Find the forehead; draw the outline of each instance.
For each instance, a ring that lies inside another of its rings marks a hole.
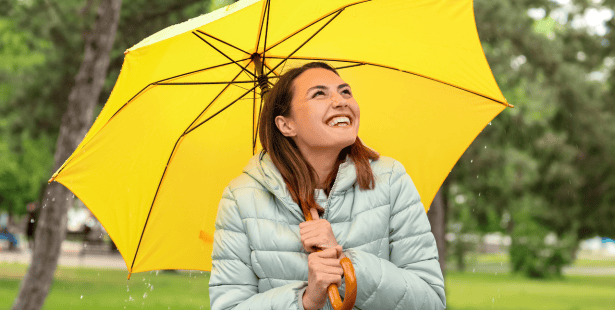
[[[308,90],[310,87],[318,85],[332,85],[335,87],[340,84],[344,83],[343,79],[337,75],[333,72],[329,70],[321,68],[312,68],[307,70],[300,75],[293,81],[293,85],[296,91],[300,93]]]

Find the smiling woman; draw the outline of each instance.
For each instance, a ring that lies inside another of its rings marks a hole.
[[[331,309],[326,290],[332,284],[339,286],[340,294],[348,293],[342,279],[344,273],[340,264],[350,258],[356,274],[356,309],[444,309],[446,304],[443,278],[438,261],[436,244],[419,195],[409,175],[397,160],[383,156],[365,146],[357,136],[360,122],[360,110],[349,85],[326,63],[314,62],[285,72],[267,95],[260,119],[259,133],[263,151],[252,158],[241,175],[232,181],[224,191],[218,210],[212,257],[213,264],[210,282],[211,309]]]

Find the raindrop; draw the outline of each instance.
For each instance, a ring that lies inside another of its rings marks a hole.
[[[52,197],[52,201],[55,201],[55,196],[53,199]]]
[[[67,202],[69,198],[66,198]]]
[[[156,274],[157,277],[159,271],[157,269]]]
[[[473,160],[473,158],[471,161],[472,164]]]
[[[488,146],[483,147],[486,149],[487,147]]]
[[[127,285],[127,292],[129,292],[129,287]]]
[[[134,301],[134,300],[130,294],[129,297],[128,301]]]
[[[480,176],[477,175],[476,177],[478,178]]]
[[[472,272],[475,273],[475,267]]]
[[[48,191],[47,194],[50,194],[50,191]]]
[[[490,123],[489,121],[489,125],[492,125],[491,121]]]
[[[81,295],[80,299],[83,299],[83,295]]]
[[[73,199],[75,196],[76,195],[73,195]]]
[[[494,298],[493,297],[492,302],[494,302]]]
[[[479,196],[480,198],[481,194],[480,192],[478,196]]]
[[[31,218],[30,223],[34,223],[34,219],[32,219]]]
[[[148,296],[147,293],[144,293],[143,297],[144,299]]]
[[[154,287],[153,284],[150,288],[150,291],[153,291]]]

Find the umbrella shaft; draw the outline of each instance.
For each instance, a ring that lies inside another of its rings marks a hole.
[[[267,76],[263,73],[263,65],[260,54],[256,53],[255,52],[252,56],[252,60],[254,61],[255,68],[256,70],[258,83],[261,90],[261,98],[269,89],[268,80]]]

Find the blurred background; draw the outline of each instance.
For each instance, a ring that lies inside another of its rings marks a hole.
[[[496,80],[506,98],[515,108],[505,110],[485,127],[448,176],[428,213],[438,244],[446,282],[448,309],[613,309],[615,299],[615,103],[615,0],[474,0],[475,19],[483,48]],[[94,41],[98,8],[108,0],[0,0],[0,309],[10,309],[19,292],[31,258],[35,232],[55,162],[66,160],[56,158],[62,118],[66,113],[89,42]],[[77,198],[68,200],[66,233],[54,279],[43,309],[134,309],[209,309],[207,272],[165,271],[137,274],[126,282],[126,266],[103,227]],[[123,61],[124,51],[156,31],[230,4],[235,1],[195,0],[124,0],[121,5],[112,47],[107,55],[108,65],[91,118],[97,117],[113,88]]]

